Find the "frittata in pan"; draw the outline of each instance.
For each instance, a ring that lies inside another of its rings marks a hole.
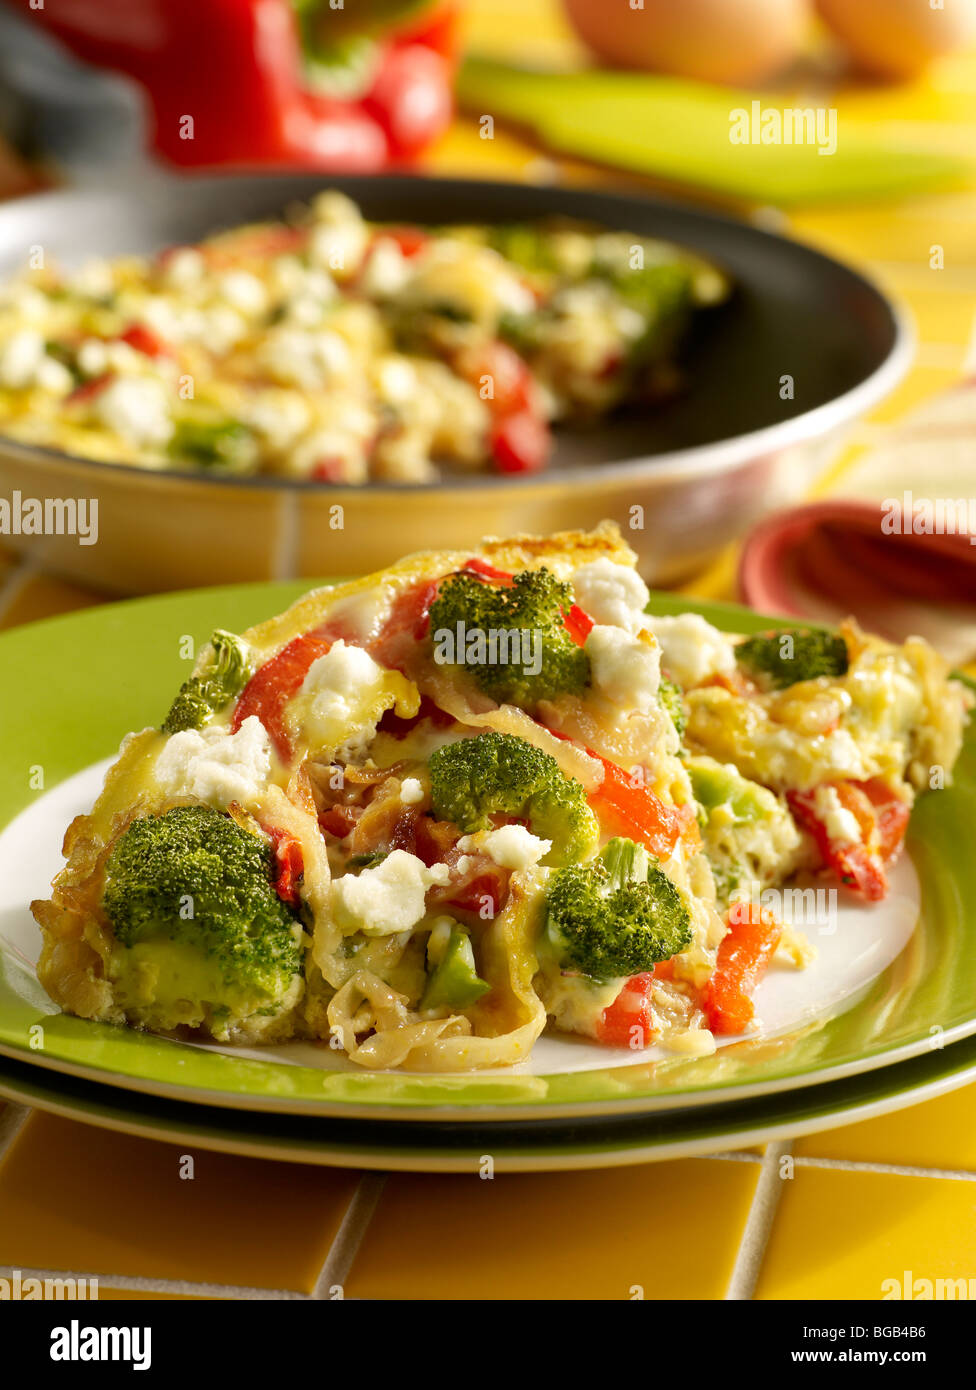
[[[428,228],[368,223],[351,199],[331,190],[281,220],[242,227],[148,258],[133,256],[94,261],[65,273],[45,261],[0,288],[0,434],[95,460],[224,476],[255,474],[355,485],[374,480],[423,484],[440,471],[518,473],[539,469],[548,461],[552,422],[602,416],[623,402],[652,402],[676,389],[679,349],[696,313],[726,297],[729,285],[720,271],[680,247],[634,234],[568,223]]]

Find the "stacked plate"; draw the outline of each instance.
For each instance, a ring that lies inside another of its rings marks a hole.
[[[951,788],[921,797],[913,813],[906,853],[893,876],[891,896],[870,910],[842,900],[815,934],[816,960],[805,972],[772,970],[756,995],[763,1032],[704,1058],[610,1049],[551,1034],[539,1041],[530,1061],[513,1068],[463,1076],[365,1072],[325,1045],[296,1044],[254,1051],[189,1044],[60,1015],[36,980],[40,934],[27,908],[59,868],[62,828],[95,799],[106,761],[127,731],[158,721],[184,672],[178,644],[188,633],[201,640],[218,624],[240,630],[292,602],[305,583],[237,586],[140,600],[50,620],[1,635],[0,744],[0,1095],[92,1123],[186,1144],[310,1163],[445,1171],[475,1168],[486,1154],[508,1170],[593,1167],[722,1150],[841,1124],[915,1102],[976,1079],[976,870],[969,829],[976,820],[976,735],[970,734]],[[698,605],[707,620],[734,632],[768,625],[769,619],[723,605]],[[664,596],[654,600],[659,612],[679,606]]]

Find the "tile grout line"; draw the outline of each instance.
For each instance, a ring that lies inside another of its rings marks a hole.
[[[131,1276],[57,1269],[28,1268],[16,1267],[23,1279],[32,1278],[47,1279],[97,1280],[99,1286],[127,1292],[169,1293],[200,1297],[263,1301],[309,1301],[310,1296],[302,1292],[213,1283],[160,1279],[144,1276]],[[1,1267],[11,1274],[15,1267],[8,1265]]]
[[[3,1103],[0,1109],[0,1164],[14,1143],[31,1112],[29,1108],[9,1101]]]
[[[296,1291],[147,1277],[33,1268],[19,1270],[22,1278],[97,1279],[100,1285],[124,1292],[172,1293],[195,1297],[264,1301],[312,1301],[328,1299],[332,1288],[340,1288],[347,1277],[380,1198],[386,1179],[386,1174],[368,1173],[362,1177],[344,1215],[311,1294]],[[29,1111],[24,1110],[12,1127],[7,1122],[7,1111],[0,1117],[0,1157],[7,1144],[11,1143]],[[5,1136],[5,1125],[11,1132]],[[11,1106],[14,1111],[23,1108]]]
[[[387,1174],[372,1172],[363,1174],[347,1208],[315,1284],[311,1297],[314,1300],[329,1300],[333,1289],[342,1290],[364,1237],[374,1215],[387,1180]]]
[[[795,1157],[794,1162],[797,1167],[808,1167],[857,1172],[865,1172],[886,1175],[916,1177],[967,1182],[976,1182],[976,1172],[921,1166],[893,1164],[860,1160],[852,1160],[804,1155]]]
[[[770,1144],[762,1160],[760,1172],[725,1297],[729,1301],[750,1301],[753,1297],[766,1247],[780,1199],[783,1185],[779,1172],[780,1159],[791,1154],[792,1142],[783,1141]]]

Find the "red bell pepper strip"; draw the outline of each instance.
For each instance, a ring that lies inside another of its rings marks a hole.
[[[80,384],[68,396],[66,401],[70,404],[85,404],[96,398],[113,380],[115,376],[114,372],[107,371]]]
[[[239,696],[231,721],[232,732],[237,732],[246,718],[256,716],[261,720],[282,760],[289,761],[292,752],[291,743],[283,723],[283,709],[288,700],[297,693],[314,661],[329,651],[338,634],[324,627],[295,638],[257,670]]]
[[[497,583],[500,587],[511,587],[514,577],[511,573],[498,569],[478,557],[474,557],[465,562],[463,569],[479,576]]]
[[[731,905],[727,919],[729,930],[719,946],[714,972],[701,992],[702,1007],[710,1031],[721,1035],[742,1033],[753,1020],[755,1011],[751,996],[767,969],[781,938],[782,927],[770,910],[755,903],[742,902]]]
[[[384,238],[394,241],[403,257],[407,259],[411,259],[425,249],[431,242],[431,235],[421,228],[408,225],[383,228],[377,232],[372,245]]]
[[[832,838],[816,807],[816,788],[810,791],[789,791],[787,801],[798,824],[813,837],[824,864],[834,872],[842,884],[872,901],[883,899],[889,889],[885,866],[898,852],[908,822],[909,808],[878,780],[867,783],[840,781],[824,784],[834,790],[842,807],[853,815],[858,824],[859,838],[843,841]]]
[[[583,646],[594,625],[594,620],[574,603],[564,615],[564,624],[569,635],[576,645]]]
[[[910,816],[910,805],[899,797],[879,778],[852,784],[866,795],[875,809],[881,854],[885,864],[890,864],[896,859],[902,847]]]
[[[534,384],[530,368],[521,355],[502,340],[493,340],[479,346],[459,350],[453,361],[454,368],[460,376],[481,393],[487,406],[494,415],[504,417],[531,407],[535,398]]]
[[[384,168],[392,158],[408,158],[445,129],[451,117],[451,82],[456,40],[456,5],[439,6],[434,17],[373,37],[376,55],[370,85],[361,95],[348,101],[317,92],[307,78],[299,19],[291,0],[125,0],[45,0],[43,7],[26,0],[9,0],[33,26],[42,25],[83,61],[129,75],[145,90],[152,108],[152,142],[164,159],[179,166],[238,164],[369,172]],[[324,23],[328,24],[328,3],[323,0]]]
[[[652,1043],[658,1034],[653,1026],[650,993],[655,981],[655,972],[648,972],[631,977],[624,985],[620,993],[610,1006],[604,1009],[597,1031],[598,1041],[608,1046],[627,1047],[637,1050]]]
[[[604,781],[589,797],[589,803],[603,825],[644,846],[658,859],[668,859],[681,839],[691,848],[700,845],[700,835],[692,804],[674,806],[665,802],[648,788],[634,785],[629,774],[611,761],[586,748],[587,753],[603,764]]]
[[[278,827],[265,827],[271,840],[276,863],[276,872],[274,880],[274,888],[279,898],[291,906],[297,908],[299,901],[298,881],[302,878],[304,871],[303,851],[299,842],[291,833]]]
[[[121,341],[125,342],[135,350],[146,356],[153,358],[170,355],[168,346],[159,336],[143,325],[134,323],[119,336]]]
[[[540,412],[532,373],[524,359],[506,343],[497,340],[475,349],[463,349],[455,356],[453,366],[460,376],[481,392],[490,387],[490,394],[483,396],[492,415],[491,449],[496,469],[504,473],[536,472],[544,466],[551,451],[551,436],[548,424]]]
[[[545,466],[551,451],[551,435],[547,423],[533,411],[526,409],[502,417],[493,428],[491,435],[491,452],[497,472],[507,474],[537,472]]]

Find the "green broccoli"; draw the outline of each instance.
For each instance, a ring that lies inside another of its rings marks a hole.
[[[677,889],[658,866],[650,862],[646,849],[619,837],[610,841],[594,861],[565,867],[552,876],[549,884],[546,935],[564,967],[576,970],[599,982],[650,971],[657,962],[666,960],[691,945],[692,931],[689,913]]]
[[[573,863],[595,852],[600,831],[581,784],[566,776],[552,756],[517,736],[491,731],[438,748],[432,755],[429,766],[433,814],[439,819],[451,821],[467,834],[490,827],[493,813],[529,821],[532,832],[553,842],[545,862],[556,865]]]
[[[528,710],[563,693],[580,694],[591,678],[588,654],[570,638],[563,618],[573,604],[572,588],[544,568],[515,574],[510,586],[491,583],[473,572],[462,571],[445,579],[430,610],[430,630],[435,647],[435,658],[470,670],[480,688],[499,703],[512,703]]]
[[[301,969],[301,923],[275,892],[272,880],[273,854],[270,844],[241,827],[227,815],[205,806],[178,806],[160,815],[150,815],[133,821],[113,847],[106,864],[102,905],[120,945],[130,950],[150,945],[163,960],[171,944],[188,950],[209,969],[207,982],[220,996],[205,1001],[216,1006],[247,999],[247,1013],[279,1001]]]
[[[211,419],[184,419],[177,422],[167,448],[168,455],[175,461],[221,472],[246,473],[253,471],[257,461],[257,444],[254,434],[244,424],[229,418]]]
[[[533,273],[554,273],[564,269],[556,252],[556,245],[551,228],[531,223],[507,223],[490,226],[487,236],[487,244],[506,259]]]
[[[183,683],[162,725],[162,732],[170,734],[184,730],[201,728],[211,715],[239,694],[252,674],[252,664],[248,647],[240,637],[228,631],[216,629],[211,638],[211,651],[201,671],[191,676]]]
[[[687,722],[687,711],[680,686],[668,677],[661,675],[658,694],[659,702],[670,716],[679,736],[683,737]]]
[[[757,634],[738,644],[735,650],[736,660],[748,673],[773,688],[782,689],[795,683],[823,676],[842,676],[847,673],[849,662],[847,648],[843,637],[820,629],[785,629]]]

